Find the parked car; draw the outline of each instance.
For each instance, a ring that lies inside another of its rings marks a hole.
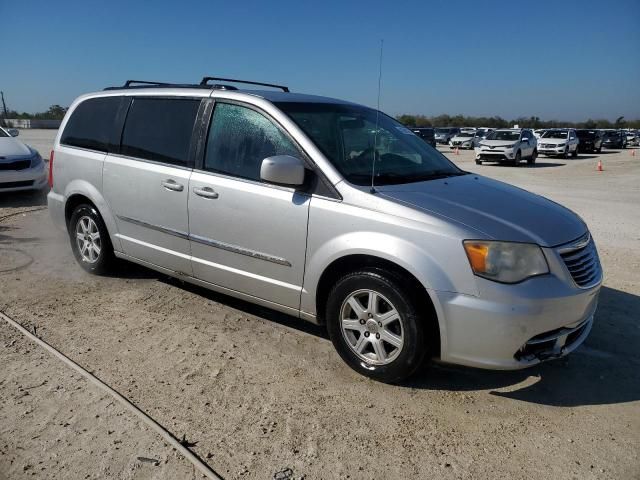
[[[640,145],[640,137],[638,131],[629,130],[625,132],[626,134],[626,145],[629,146],[636,146]]]
[[[603,135],[601,131],[596,129],[580,129],[575,131],[579,140],[578,150],[582,152],[591,152],[600,153],[602,149]]]
[[[452,137],[448,145],[452,148],[474,149],[474,141],[475,131],[462,131],[453,137]]]
[[[533,129],[533,133],[536,138],[536,139],[540,139],[542,136],[546,131],[545,129],[535,129],[534,131]]]
[[[604,148],[613,149],[625,149],[627,144],[627,139],[626,134],[621,131],[617,130],[605,130],[602,145]]]
[[[39,153],[34,149],[24,144],[16,138],[19,134],[18,129],[10,129],[6,130],[0,126],[0,193],[5,192],[12,192],[26,190],[40,190],[47,186],[47,172],[43,161]]]
[[[568,156],[577,157],[578,152],[579,139],[574,129],[549,129],[541,136],[538,146],[538,152],[547,156],[561,156],[564,158],[568,158]]]
[[[177,278],[326,326],[338,353],[355,371],[381,381],[398,382],[417,371],[424,358],[438,357],[445,362],[495,369],[518,369],[569,354],[585,340],[591,330],[602,278],[597,249],[582,218],[558,204],[496,180],[463,171],[392,118],[367,107],[334,99],[280,91],[239,90],[207,76],[199,85],[150,84],[138,89],[136,82],[79,97],[71,105],[58,132],[51,157],[52,185],[47,204],[54,223],[67,232],[75,259],[87,272],[104,273],[113,267],[115,257],[135,262]],[[519,147],[518,154],[531,146],[529,131],[500,130],[492,141]]]
[[[435,139],[438,144],[448,144],[451,139],[457,134],[460,133],[460,129],[456,127],[449,127],[445,128],[435,128]]]
[[[473,140],[473,148],[477,148],[482,140],[486,139],[489,134],[495,130],[491,128],[478,128],[475,132]]]
[[[421,138],[430,145],[435,148],[436,146],[435,133],[434,128],[428,127],[411,127],[412,132]]]
[[[476,164],[481,164],[485,161],[508,163],[515,166],[519,166],[521,160],[526,159],[528,164],[534,164],[538,155],[537,148],[537,142],[532,132],[527,129],[499,129],[490,133],[485,140],[481,141],[475,150],[476,156]]]

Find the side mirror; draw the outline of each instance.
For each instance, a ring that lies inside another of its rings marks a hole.
[[[288,155],[278,155],[265,158],[261,164],[260,177],[263,181],[279,185],[292,186],[299,186],[304,183],[305,171],[304,163],[301,159]]]
[[[14,128],[11,128],[6,131],[13,137],[17,137],[19,134],[19,130]]]

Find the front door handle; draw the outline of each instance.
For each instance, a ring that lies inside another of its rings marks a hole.
[[[196,195],[209,199],[217,199],[220,195],[211,188],[209,187],[198,188],[200,187],[195,187],[194,186],[193,191]]]
[[[168,179],[166,180],[161,182],[161,185],[166,189],[173,191],[180,192],[184,190],[184,186],[181,184],[179,184],[172,179]]]

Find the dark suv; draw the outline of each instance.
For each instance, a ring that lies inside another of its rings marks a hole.
[[[412,132],[421,138],[430,145],[435,148],[436,144],[434,128],[428,127],[411,127]]]
[[[593,152],[600,153],[602,148],[603,139],[603,135],[602,131],[595,129],[580,129],[575,131],[580,141],[577,149],[581,152]]]
[[[617,148],[622,149],[626,148],[626,136],[625,132],[619,131],[605,131],[602,146],[606,148]]]

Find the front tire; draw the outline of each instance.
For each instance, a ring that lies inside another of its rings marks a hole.
[[[83,269],[90,273],[97,274],[104,274],[112,270],[116,261],[109,235],[103,220],[95,207],[88,204],[81,204],[74,209],[68,224],[68,229],[72,250],[77,261]]]
[[[518,167],[521,161],[521,152],[522,151],[518,150],[514,159],[512,162],[512,165]]]
[[[385,383],[397,383],[411,376],[422,364],[428,349],[425,339],[426,333],[425,319],[421,316],[411,294],[412,289],[407,287],[400,277],[372,269],[351,273],[341,278],[332,289],[327,303],[326,314],[328,332],[334,346],[341,357],[350,367],[360,374]]]
[[[534,149],[531,155],[527,161],[528,165],[533,166],[535,163],[538,155],[537,150],[538,149]]]
[[[576,149],[572,152],[572,156],[573,158],[577,158],[578,156],[578,150],[576,146]]]

